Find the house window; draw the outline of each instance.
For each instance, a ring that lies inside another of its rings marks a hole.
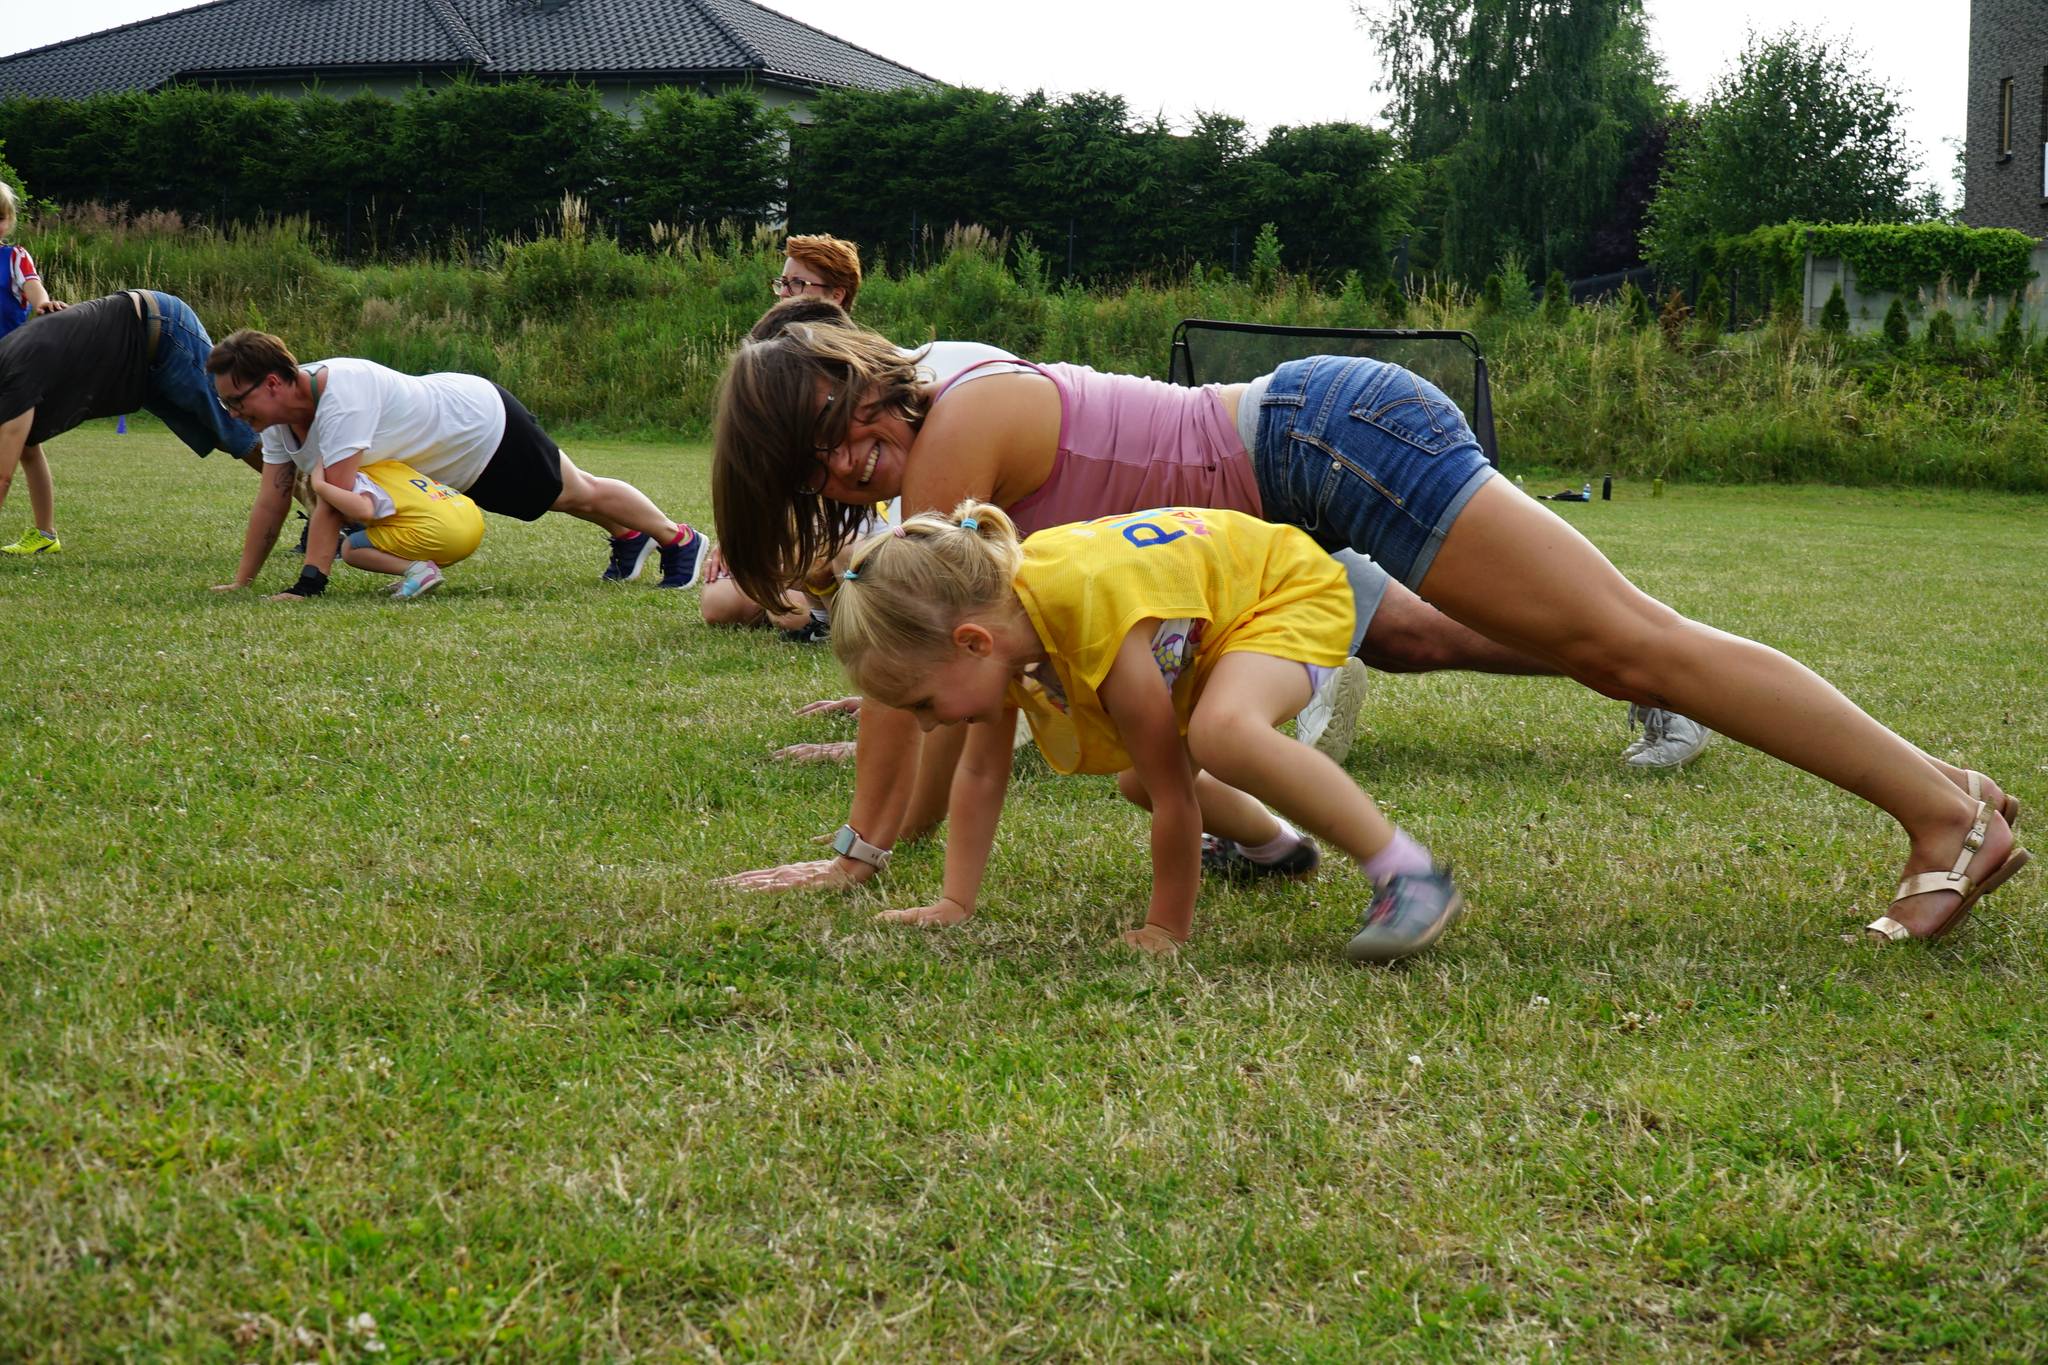
[[[2014,78],[2003,78],[1999,87],[1999,153],[2002,158],[2010,158],[2013,148],[2013,114]]]

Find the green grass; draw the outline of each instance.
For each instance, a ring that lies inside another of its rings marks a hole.
[[[1559,681],[1378,678],[1351,771],[1461,872],[1475,909],[1434,953],[1397,971],[1349,969],[1337,954],[1365,888],[1348,870],[1301,889],[1205,892],[1192,945],[1175,965],[1135,961],[1108,945],[1140,916],[1148,880],[1142,822],[1100,781],[1022,765],[979,919],[943,935],[884,929],[871,912],[936,890],[938,848],[908,850],[882,893],[755,900],[706,886],[712,875],[808,851],[844,815],[845,773],[766,763],[770,746],[843,732],[787,713],[840,687],[828,654],[702,627],[692,598],[597,584],[602,548],[580,522],[490,523],[483,547],[433,600],[398,607],[346,569],[325,601],[293,607],[206,592],[231,570],[254,478],[219,456],[199,464],[155,428],[53,442],[64,554],[0,565],[0,1255],[0,1359],[370,1360],[349,1320],[370,1313],[387,1359],[1016,1359],[2029,1358],[2048,1337],[2048,921],[2038,872],[1990,898],[1962,933],[1932,948],[1874,951],[1838,938],[1881,908],[1904,848],[1884,817],[1820,783],[1725,742],[1672,778],[1623,773],[1621,708]],[[1987,768],[2048,813],[2048,576],[2039,573],[2048,499],[1796,488],[1646,489],[1624,481],[1613,503],[1563,509],[1640,582],[1686,611],[1788,648],[1922,745]],[[708,520],[703,449],[572,442],[583,467],[633,478],[675,513]],[[18,485],[0,539],[26,524]]]

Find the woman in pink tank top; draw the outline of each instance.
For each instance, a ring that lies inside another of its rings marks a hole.
[[[1884,942],[1941,935],[2029,860],[2010,829],[2019,804],[1982,774],[1933,759],[1873,719],[1811,671],[1774,649],[1693,623],[1635,588],[1586,538],[1488,469],[1455,405],[1416,375],[1367,358],[1313,357],[1289,363],[1256,384],[1181,391],[1148,380],[1053,365],[940,387],[921,383],[915,366],[884,338],[850,324],[804,323],[734,353],[721,388],[713,469],[714,506],[729,565],[749,595],[772,602],[792,580],[790,567],[818,562],[851,541],[863,506],[900,493],[906,516],[978,499],[1006,508],[1026,528],[1171,504],[1234,508],[1301,526],[1325,545],[1370,553],[1455,621],[1536,656],[1606,695],[1677,711],[1823,778],[1892,814],[1912,841],[1903,879],[1869,933]],[[926,781],[911,792],[918,726],[907,714],[863,706],[854,812],[836,842],[841,858],[741,875],[742,886],[847,885],[878,871],[897,833],[937,822],[959,744],[925,765]],[[1255,461],[1239,434],[1239,400],[1259,388]]]

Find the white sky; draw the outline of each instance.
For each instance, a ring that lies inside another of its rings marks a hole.
[[[1205,0],[1022,0],[951,6],[888,0],[770,0],[774,8],[945,82],[1023,93],[1041,87],[1058,94],[1093,89],[1122,94],[1141,117],[1158,111],[1181,123],[1199,109],[1243,117],[1260,132],[1274,125],[1341,120],[1376,122],[1384,97],[1374,90],[1378,58],[1346,0],[1263,0],[1227,5]],[[1865,52],[1868,67],[1902,94],[1927,177],[1947,189],[1951,155],[1941,140],[1963,137],[1968,54],[1966,2],[1909,5],[1889,0],[1648,0],[1653,42],[1679,95],[1697,100],[1740,50],[1747,28],[1772,31],[1792,23],[1829,34]],[[170,0],[40,0],[11,6],[3,40],[16,51],[185,7]],[[951,8],[952,22],[933,22],[929,11]]]

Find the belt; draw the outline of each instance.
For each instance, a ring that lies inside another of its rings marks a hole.
[[[156,357],[162,325],[161,314],[154,293],[147,290],[129,290],[130,295],[138,301],[141,315],[145,321],[146,339],[146,364],[153,364]]]

